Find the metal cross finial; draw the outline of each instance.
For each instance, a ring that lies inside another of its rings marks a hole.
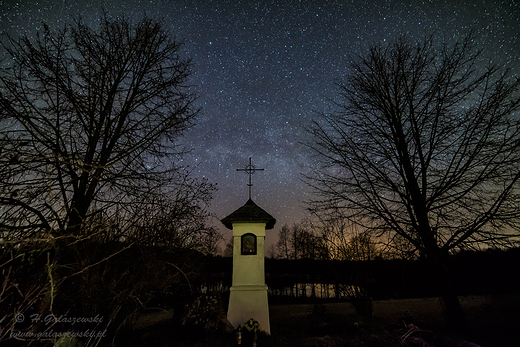
[[[262,171],[265,169],[257,169],[251,162],[251,157],[249,157],[249,164],[244,167],[246,168],[242,169],[237,169],[237,171],[245,171],[249,176],[249,181],[248,185],[249,189],[249,199],[251,199],[251,189],[252,183],[251,176],[257,171]]]

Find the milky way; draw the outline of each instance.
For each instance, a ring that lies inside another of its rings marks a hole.
[[[331,111],[337,90],[334,84],[345,78],[350,57],[363,52],[370,44],[390,40],[397,35],[406,34],[417,40],[431,34],[439,41],[453,42],[470,31],[474,33],[486,59],[514,68],[518,73],[520,50],[520,3],[516,1],[326,1],[103,1],[7,1],[0,3],[0,22],[2,34],[14,36],[25,33],[33,35],[45,20],[54,29],[60,28],[78,14],[88,23],[97,23],[103,6],[110,15],[124,15],[137,19],[144,14],[163,20],[167,28],[179,39],[185,40],[184,53],[193,63],[192,84],[202,111],[197,125],[187,133],[183,141],[192,151],[183,161],[192,168],[194,177],[204,177],[219,186],[209,210],[216,215],[214,222],[229,239],[230,234],[217,221],[245,203],[248,197],[247,174],[235,170],[245,166],[251,156],[255,167],[266,169],[253,175],[253,200],[277,219],[277,225],[267,244],[276,241],[274,235],[282,225],[297,222],[304,217],[304,201],[312,198],[312,191],[301,180],[301,175],[312,171],[314,158],[302,144],[310,141],[305,131],[317,114]]]

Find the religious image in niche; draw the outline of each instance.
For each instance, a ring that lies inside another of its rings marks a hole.
[[[244,234],[241,239],[242,249],[242,255],[255,255],[257,251],[256,242],[256,236],[253,234]]]

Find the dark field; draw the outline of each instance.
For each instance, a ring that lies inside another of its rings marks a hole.
[[[480,296],[460,297],[467,319],[467,327],[456,331],[450,329],[445,322],[442,306],[438,298],[373,301],[373,317],[360,317],[350,303],[332,303],[324,304],[316,311],[314,304],[270,305],[271,336],[258,335],[257,346],[309,346],[351,347],[366,346],[395,346],[476,347],[509,347],[520,346],[520,294]],[[132,338],[132,343],[117,346],[210,346],[236,346],[235,334],[229,333],[207,334],[185,330],[179,331],[166,325],[142,331]],[[251,336],[244,336],[242,346],[253,346]]]
[[[271,306],[271,330],[273,338],[277,337],[288,346],[306,345],[311,346],[421,346],[421,343],[413,344],[413,337],[423,335],[435,335],[436,342],[433,346],[460,346],[462,341],[468,341],[484,347],[499,346],[520,346],[520,295],[504,295],[500,296],[476,296],[460,297],[468,322],[466,331],[452,331],[448,328],[443,315],[443,309],[439,299],[433,298],[373,301],[373,317],[359,317],[350,303],[324,304],[326,312],[322,317],[312,315],[313,305],[285,305]],[[411,333],[407,339],[402,340],[406,333],[411,331],[404,324],[412,324],[419,329],[427,332],[416,331]],[[328,335],[330,339],[314,339]]]

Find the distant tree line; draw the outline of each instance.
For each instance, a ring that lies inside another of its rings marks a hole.
[[[297,260],[275,259],[266,259],[266,283],[273,289],[291,288],[303,284],[327,284],[340,286],[361,286],[371,298],[375,300],[421,297],[437,297],[442,296],[442,286],[430,276],[428,260],[419,259],[380,259],[365,261],[314,260],[304,259]],[[492,249],[484,251],[462,251],[449,258],[449,265],[454,274],[454,285],[459,295],[483,295],[513,293],[520,293],[520,278],[511,274],[511,269],[520,259],[520,247],[508,249]],[[332,291],[328,294],[333,298],[349,299],[349,297]]]
[[[399,299],[421,297],[438,297],[442,295],[442,287],[430,274],[428,260],[420,257],[413,259],[394,258],[390,259],[376,258],[369,260],[349,260],[301,258],[297,259],[273,258],[267,257],[265,261],[266,281],[274,301],[280,303],[303,302],[313,299],[319,299],[322,294],[326,299],[339,300],[353,300],[356,293],[348,292],[348,288],[360,287],[372,300]],[[520,246],[506,249],[490,249],[478,251],[461,251],[449,256],[449,265],[454,274],[454,284],[459,295],[486,295],[520,293],[520,278],[514,275],[514,267],[520,260]],[[204,287],[216,291],[228,291],[231,286],[232,257],[215,256],[205,261],[206,271],[203,279]],[[329,285],[326,295],[320,292],[326,289],[321,284]]]
[[[330,224],[326,225],[315,222],[311,222],[307,219],[301,222],[290,225],[283,225],[279,231],[277,241],[273,258],[284,259],[344,260],[367,261],[382,258],[398,257],[400,254],[390,252],[378,247],[376,242],[370,235],[361,232],[357,232],[355,228],[343,229],[337,229],[338,226]]]

